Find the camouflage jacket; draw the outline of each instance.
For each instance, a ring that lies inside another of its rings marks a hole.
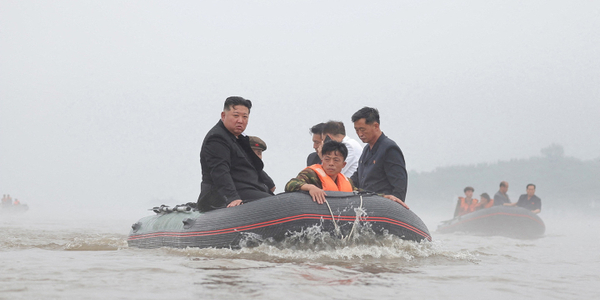
[[[316,186],[321,189],[323,188],[321,181],[315,171],[306,167],[304,170],[300,172],[296,178],[292,178],[285,186],[285,192],[290,192],[299,191],[302,186],[306,184],[312,184]],[[350,178],[348,179],[354,191],[359,190],[355,186]]]

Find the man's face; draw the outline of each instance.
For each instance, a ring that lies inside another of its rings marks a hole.
[[[527,195],[530,197],[534,195],[535,193],[535,187],[533,186],[528,186],[527,189]]]
[[[221,114],[221,119],[225,126],[231,133],[237,137],[243,132],[244,132],[248,123],[249,115],[249,110],[246,106],[242,105],[237,105],[230,108],[230,110],[223,111]]]
[[[354,127],[357,134],[361,141],[365,143],[371,144],[375,142],[377,137],[377,132],[379,125],[376,121],[371,124],[367,124],[365,118],[362,118],[354,122]]]
[[[313,143],[313,147],[318,153],[318,149],[322,142],[323,142],[323,138],[321,134],[313,134],[312,139]]]
[[[467,198],[472,198],[473,192],[472,190],[468,190],[464,192],[466,193],[465,194]]]
[[[506,183],[505,186],[500,187],[500,189],[501,193],[506,194],[506,193],[508,189],[508,183]]]
[[[323,169],[324,169],[326,174],[330,176],[335,178],[341,171],[346,164],[346,163],[342,155],[339,151],[333,151],[323,155],[322,162]]]
[[[263,150],[261,149],[252,148],[252,149],[257,156],[262,160],[262,154]]]

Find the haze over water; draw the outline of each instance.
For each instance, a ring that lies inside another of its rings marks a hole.
[[[198,197],[200,180],[199,149],[205,134],[218,120],[226,96],[239,95],[255,101],[246,134],[260,136],[269,145],[265,155],[266,169],[282,192],[284,184],[299,172],[312,148],[308,129],[314,124],[331,119],[345,122],[349,137],[358,140],[350,121],[351,115],[365,105],[381,109],[381,129],[404,150],[408,170],[429,171],[437,167],[531,157],[553,142],[564,146],[565,155],[594,160],[600,156],[600,118],[600,77],[599,4],[593,1],[541,1],[490,3],[475,1],[413,3],[409,1],[386,1],[375,4],[352,1],[313,2],[299,1],[263,1],[256,3],[209,1],[148,2],[140,1],[91,3],[76,1],[29,2],[23,1],[2,1],[0,43],[0,180],[3,192],[29,201],[79,205],[141,203],[157,199],[194,200]]]
[[[483,293],[493,299],[518,298],[588,299],[597,297],[598,272],[597,213],[545,206],[541,215],[547,226],[546,236],[536,241],[434,234],[438,222],[452,216],[453,204],[443,202],[434,207],[411,192],[410,178],[407,202],[432,230],[434,243],[416,244],[394,240],[381,244],[316,251],[279,249],[265,246],[240,251],[220,250],[139,250],[126,247],[129,226],[156,205],[196,201],[200,184],[199,149],[205,133],[217,122],[225,97],[238,94],[254,102],[247,133],[266,140],[265,167],[281,192],[285,183],[299,172],[312,149],[308,127],[329,119],[344,121],[349,136],[358,140],[349,117],[364,105],[380,108],[383,132],[401,145],[409,171],[425,172],[446,166],[495,162],[538,155],[540,149],[554,143],[564,146],[565,154],[583,160],[600,159],[600,52],[600,4],[593,1],[506,1],[501,3],[381,1],[375,4],[357,1],[292,1],[228,2],[220,1],[34,2],[1,0],[0,8],[0,191],[30,205],[30,211],[18,218],[0,218],[0,299],[209,298],[237,297],[256,299],[289,297],[292,293],[303,299],[416,297],[478,299]],[[555,199],[538,186],[543,203],[567,203],[575,199]],[[511,199],[517,200],[522,187],[511,184]]]
[[[126,241],[129,225],[135,221],[136,212],[114,212],[110,215],[76,216],[69,214],[47,214],[34,210],[20,217],[0,220],[0,299],[211,299],[235,298],[252,299],[279,299],[283,297],[295,299],[362,299],[366,298],[391,299],[401,295],[406,299],[436,298],[453,299],[479,299],[483,296],[490,299],[594,299],[597,295],[597,284],[600,280],[600,257],[596,251],[600,245],[594,237],[600,222],[597,218],[577,212],[545,213],[543,217],[547,225],[546,236],[535,240],[520,240],[502,237],[484,237],[461,234],[435,234],[437,220],[447,217],[427,213],[421,208],[415,208],[432,231],[433,242],[420,244],[389,237],[361,245],[321,244],[321,251],[306,245],[294,249],[273,244],[239,250],[219,249],[157,249],[153,250],[128,248]]]

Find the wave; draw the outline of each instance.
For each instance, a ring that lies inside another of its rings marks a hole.
[[[451,251],[446,249],[442,243],[425,241],[417,242],[404,240],[396,236],[384,233],[376,235],[367,224],[356,229],[352,236],[343,238],[321,230],[321,226],[314,226],[297,233],[291,233],[282,241],[275,241],[271,239],[263,239],[259,236],[248,234],[243,240],[241,249],[192,248],[178,249],[171,249],[163,248],[168,254],[185,256],[195,259],[244,259],[275,262],[303,263],[308,261],[324,263],[332,263],[355,262],[380,264],[384,262],[399,263],[403,265],[420,264],[478,263],[477,255],[468,251]]]
[[[126,236],[119,234],[95,233],[82,234],[78,232],[60,231],[53,231],[34,229],[10,228],[0,228],[0,250],[8,251],[13,250],[35,249],[54,250],[81,251],[104,251],[117,250],[127,248]]]
[[[439,241],[427,242],[419,242],[407,241],[390,234],[375,234],[369,223],[357,222],[349,238],[323,231],[321,226],[312,226],[301,232],[291,233],[282,241],[276,241],[248,233],[243,238],[240,249],[192,248],[179,249],[171,248],[158,249],[160,255],[186,256],[193,260],[218,259],[246,259],[255,261],[301,263],[309,261],[320,263],[342,264],[360,261],[364,265],[378,265],[387,264],[397,267],[402,267],[413,264],[429,264],[478,263],[478,253],[464,250],[454,251],[445,249],[444,243]],[[11,226],[0,226],[0,251],[6,251],[30,249],[40,249],[62,251],[108,251],[125,250],[139,252],[152,252],[154,250],[132,249],[127,246],[127,237],[123,234],[92,231],[93,226],[87,228],[62,226],[46,230],[40,229],[35,226],[26,228]]]

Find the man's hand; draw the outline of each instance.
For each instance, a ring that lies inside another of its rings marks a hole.
[[[384,195],[383,197],[391,200],[400,204],[406,208],[406,209],[410,209],[402,200],[398,198],[393,195]]]
[[[274,185],[273,188],[272,187],[270,191],[273,193],[275,192],[276,188]]]
[[[326,193],[320,188],[312,184],[305,184],[300,187],[300,190],[307,191],[308,191],[311,196],[313,201],[318,203],[319,204],[323,204],[326,200],[325,195],[326,197]]]
[[[319,204],[323,204],[326,200],[326,195],[325,191],[313,185],[308,190],[313,200]]]
[[[240,199],[232,201],[228,206],[227,204],[228,209],[230,207],[238,206],[242,204],[242,200]]]

